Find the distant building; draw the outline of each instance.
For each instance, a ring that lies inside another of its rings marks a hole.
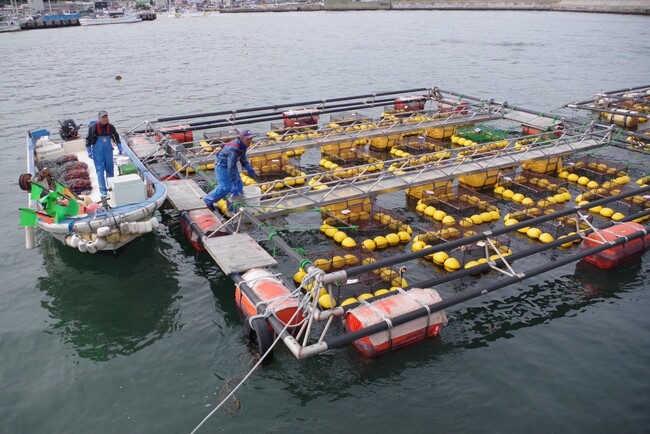
[[[43,12],[45,10],[43,0],[28,0],[29,10],[30,8],[31,13]]]

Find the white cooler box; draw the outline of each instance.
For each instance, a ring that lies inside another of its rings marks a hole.
[[[134,203],[142,202],[146,200],[146,187],[144,181],[136,174],[127,174],[129,175],[116,176],[112,178],[108,178],[108,185],[112,190],[110,194],[109,203],[110,207],[116,207]]]

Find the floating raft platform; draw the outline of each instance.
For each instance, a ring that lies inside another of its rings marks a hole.
[[[126,135],[129,146],[167,187],[169,205],[180,213],[184,232],[197,250],[207,252],[221,270],[235,281],[235,302],[245,315],[245,335],[270,362],[273,337],[277,335],[298,359],[350,344],[371,358],[439,334],[446,321],[445,309],[585,257],[597,258],[600,265],[614,249],[636,239],[633,249],[615,250],[616,262],[638,259],[650,246],[647,228],[640,224],[650,219],[650,179],[642,177],[630,188],[630,177],[618,169],[582,179],[575,172],[582,167],[599,169],[598,161],[579,162],[575,156],[615,143],[620,129],[594,120],[557,116],[439,89],[434,87],[375,93],[347,97],[187,115],[145,121]],[[244,127],[258,133],[247,155],[262,180],[240,175],[246,191],[257,192],[243,202],[221,201],[215,204],[221,213],[209,211],[202,198],[213,187],[215,154]],[[589,236],[581,252],[564,255],[535,268],[523,271],[513,261],[559,247],[570,248]],[[377,196],[404,191],[410,209],[415,201],[414,220],[378,206]],[[443,298],[437,287],[445,283],[490,272],[499,277]],[[319,230],[293,238],[293,215],[312,212]],[[407,268],[433,262],[426,279],[413,283]],[[602,229],[626,227],[608,238],[599,237]],[[280,263],[270,252],[269,244],[288,259]],[[286,278],[288,263],[296,263],[294,278]],[[628,204],[624,214],[610,209],[617,203]],[[324,249],[322,241],[328,237],[340,245]],[[563,159],[569,155],[573,163],[563,169]],[[570,190],[579,194],[572,205]],[[534,244],[522,249],[523,238]],[[343,332],[331,333],[336,324]],[[501,211],[509,210],[501,223]],[[300,248],[291,245],[297,238]]]

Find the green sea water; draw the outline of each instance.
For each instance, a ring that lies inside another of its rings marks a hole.
[[[3,142],[1,212],[7,227],[0,248],[0,433],[189,433],[249,371],[255,360],[242,335],[242,318],[234,303],[232,285],[207,255],[197,255],[177,225],[162,226],[157,234],[141,237],[116,256],[79,254],[40,232],[36,249],[26,251],[17,211],[27,200],[16,181],[25,168],[25,132],[43,127],[55,132],[57,119],[72,118],[85,124],[102,108],[119,128],[132,128],[144,120],[164,116],[415,87],[434,86],[549,112],[568,102],[589,97],[600,91],[648,84],[650,18],[620,15],[520,12],[435,12],[397,12],[226,14],[199,18],[166,19],[129,25],[67,28],[4,34],[0,39],[0,131]],[[339,349],[300,362],[284,349],[276,350],[274,363],[256,372],[200,432],[295,432],[586,433],[640,433],[649,431],[650,377],[649,261],[647,257],[607,273],[581,264],[571,264],[447,311],[450,321],[441,336],[375,360],[364,359],[352,348]],[[610,162],[630,165],[633,178],[648,172],[648,157],[613,148],[598,152]],[[411,222],[418,219],[405,205],[403,195],[393,194],[380,198],[381,206],[402,210]],[[474,279],[439,288],[448,297],[486,282]],[[566,254],[558,251],[520,263],[524,269]],[[309,242],[309,236],[297,235],[288,238],[296,246]]]

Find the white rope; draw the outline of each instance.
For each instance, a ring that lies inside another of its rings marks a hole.
[[[283,333],[291,326],[293,321],[301,310],[303,304],[309,297],[305,297],[294,314],[282,330],[266,352],[261,356],[259,361],[255,364],[243,379],[239,383],[215,408],[192,430],[190,434],[195,434],[200,428],[216,411],[222,407],[224,403],[230,399],[235,393],[253,373],[259,366],[267,355],[270,353],[280,340]],[[316,269],[306,275],[313,279],[320,274],[324,274],[322,270]],[[299,292],[303,285],[302,281],[301,284],[294,292]],[[298,325],[302,324],[306,319],[305,317]],[[282,295],[275,298],[284,298]],[[275,313],[272,309],[271,311],[275,317]],[[306,278],[302,280],[305,282]]]
[[[235,393],[253,373],[260,365],[264,359],[273,349],[280,340],[283,333],[285,332],[289,325],[300,311],[297,309],[291,319],[290,319],[266,352],[261,356],[259,360],[239,383],[206,417],[192,430],[190,434],[195,434],[200,428],[216,411],[222,407],[224,403],[230,399]]]

